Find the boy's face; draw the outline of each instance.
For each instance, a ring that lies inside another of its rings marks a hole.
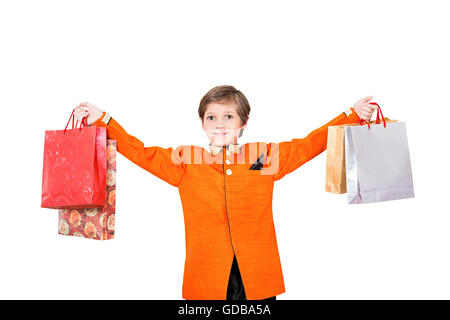
[[[221,146],[236,143],[239,136],[240,130],[245,128],[246,124],[241,127],[241,122],[236,110],[236,104],[229,102],[224,103],[212,103],[208,104],[207,109],[204,115],[204,120],[202,126],[208,137],[211,143],[217,146]]]

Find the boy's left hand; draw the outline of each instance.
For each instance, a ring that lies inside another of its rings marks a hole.
[[[377,106],[369,104],[370,100],[374,97],[372,96],[368,96],[357,101],[353,106],[353,108],[360,118],[365,120],[369,122],[371,118],[374,111],[377,110]]]

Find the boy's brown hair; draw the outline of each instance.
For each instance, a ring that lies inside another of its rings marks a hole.
[[[250,106],[248,101],[242,92],[238,90],[234,87],[229,85],[221,85],[213,88],[206,93],[201,100],[198,111],[198,112],[203,124],[204,119],[204,115],[206,111],[208,104],[212,102],[221,103],[234,102],[236,105],[236,110],[239,116],[241,121],[241,125],[246,124],[249,117],[250,110]]]

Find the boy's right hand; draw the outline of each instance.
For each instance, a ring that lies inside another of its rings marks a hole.
[[[102,116],[103,112],[103,111],[98,108],[94,105],[88,102],[83,102],[76,106],[75,109],[74,114],[78,121],[81,122],[83,118],[87,116],[87,122],[88,126],[89,126],[96,122]]]

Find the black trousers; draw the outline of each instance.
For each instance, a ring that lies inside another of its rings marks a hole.
[[[227,290],[227,295],[226,300],[247,300],[239,268],[237,263],[236,256],[234,257],[229,277],[229,280]],[[276,300],[276,296],[274,296],[261,300]]]

